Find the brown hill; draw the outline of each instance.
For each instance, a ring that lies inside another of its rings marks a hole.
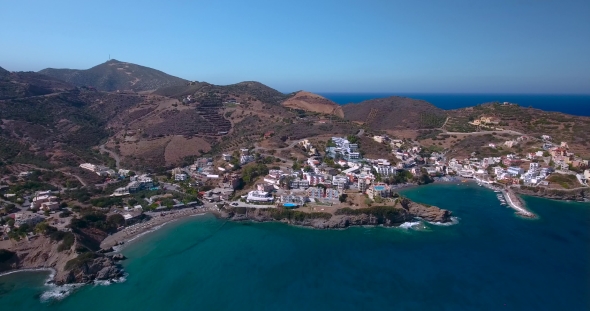
[[[45,75],[33,72],[9,72],[0,67],[0,100],[4,99],[19,98],[34,96],[44,95],[75,89],[75,86],[50,76]]]
[[[303,91],[300,91],[295,93],[281,104],[285,107],[313,112],[316,112],[324,114],[332,114],[342,118],[344,114],[341,106],[319,95]]]
[[[259,82],[251,81],[246,81],[235,84],[227,85],[216,85],[205,82],[190,82],[180,86],[162,87],[151,94],[172,97],[182,97],[192,95],[199,97],[214,95],[220,100],[235,99],[242,100],[259,101],[266,104],[278,104],[287,98],[287,95],[280,92]]]
[[[179,78],[151,68],[125,62],[121,62],[116,60],[109,60],[109,61],[86,70],[66,69],[59,69],[49,68],[41,70],[40,73],[71,83],[77,86],[91,86],[102,91],[130,90],[137,91],[143,91],[154,90],[163,87],[175,85],[181,85],[187,82],[186,80]]]
[[[393,97],[369,100],[356,104],[349,104],[342,106],[345,119],[355,122],[363,124],[374,130],[383,130],[420,129],[437,128],[442,126],[446,119],[446,112],[425,101],[402,97],[393,96]]]

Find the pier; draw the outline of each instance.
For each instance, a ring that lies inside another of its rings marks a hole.
[[[520,215],[525,217],[532,218],[536,217],[536,215],[525,209],[522,203],[518,197],[509,189],[505,189],[507,190],[502,190],[502,193],[506,199],[507,202],[510,207],[516,210],[516,213]]]

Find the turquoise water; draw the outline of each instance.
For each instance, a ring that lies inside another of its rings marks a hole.
[[[297,204],[291,203],[284,203],[283,206],[286,207],[297,207]]]
[[[404,190],[405,195],[415,200],[449,209],[460,218],[459,223],[451,226],[426,225],[423,229],[416,230],[397,228],[352,228],[345,230],[323,231],[270,223],[261,224],[224,222],[211,216],[205,216],[172,224],[144,237],[126,248],[123,253],[130,258],[124,264],[129,275],[124,283],[101,286],[86,286],[61,301],[41,302],[40,296],[46,289],[43,285],[46,273],[11,274],[0,278],[0,310],[320,310],[588,310],[590,306],[590,204],[557,202],[535,198],[525,198],[530,209],[540,216],[535,221],[516,217],[513,210],[500,206],[495,194],[487,189],[471,185],[441,185],[437,184]]]

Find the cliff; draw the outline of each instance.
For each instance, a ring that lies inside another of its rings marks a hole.
[[[417,218],[421,218],[427,221],[444,223],[450,222],[451,212],[437,207],[423,205],[403,199],[400,206],[384,206],[356,209],[344,208],[337,210],[334,214],[324,213],[310,213],[299,211],[270,208],[266,209],[244,208],[226,208],[221,211],[220,217],[234,221],[239,221],[250,220],[259,222],[278,221],[293,225],[311,227],[319,229],[327,229],[346,228],[352,226],[373,225],[398,226],[405,222],[411,221]]]
[[[55,270],[54,282],[58,284],[77,283],[85,283],[95,280],[104,280],[115,279],[122,276],[123,272],[115,262],[115,258],[92,252],[86,252],[79,254],[75,251],[79,246],[78,242],[74,243],[70,249],[58,251],[59,242],[51,240],[49,237],[43,235],[17,241],[11,241],[11,246],[7,248],[9,256],[6,256],[0,266],[0,272],[4,271],[26,269],[38,269],[43,268]]]
[[[582,201],[590,201],[590,188],[584,187],[585,188],[569,189],[550,189],[543,187],[527,187],[523,186],[518,188],[513,188],[513,190],[519,194],[539,197],[557,200]]]

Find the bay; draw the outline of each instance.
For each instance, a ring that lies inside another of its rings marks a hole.
[[[278,223],[232,223],[209,216],[196,217],[170,224],[128,245],[122,252],[129,258],[123,265],[129,274],[124,283],[85,286],[64,299],[44,301],[40,296],[49,289],[44,283],[47,273],[18,273],[0,277],[0,308],[14,310],[242,310],[384,310],[588,310],[590,304],[590,204],[553,201],[529,197],[524,198],[529,208],[538,215],[538,219],[526,219],[516,216],[513,210],[500,205],[492,191],[470,184],[435,184],[404,190],[402,194],[414,200],[452,210],[459,219],[457,224],[449,226],[427,224],[415,229],[368,227],[339,230],[318,230],[294,227]]]

